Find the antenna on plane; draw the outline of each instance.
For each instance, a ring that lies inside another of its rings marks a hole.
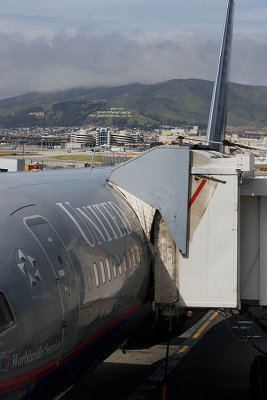
[[[224,31],[221,47],[220,56],[216,78],[214,85],[209,118],[206,137],[206,141],[210,143],[209,147],[215,150],[221,151],[220,145],[211,142],[222,142],[225,138],[227,118],[228,92],[230,69],[231,53],[233,29],[234,0],[228,0],[228,4],[225,22]]]
[[[90,171],[90,173],[95,166],[95,157],[96,149],[94,146],[94,152],[93,152],[91,164]]]

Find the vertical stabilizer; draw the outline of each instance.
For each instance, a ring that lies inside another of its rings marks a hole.
[[[214,83],[213,93],[211,105],[208,125],[206,138],[209,143],[210,148],[220,151],[221,147],[220,145],[212,142],[221,142],[225,136],[227,117],[228,93],[230,66],[232,41],[233,27],[234,4],[234,0],[228,0],[228,4],[225,23],[218,68],[216,80]]]

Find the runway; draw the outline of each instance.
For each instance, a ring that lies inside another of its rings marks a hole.
[[[264,349],[264,341],[267,337],[255,324],[240,316],[236,319],[230,318],[226,319],[215,311],[210,311],[206,316],[187,332],[171,341],[168,364],[168,372],[166,386],[166,400],[215,400],[249,400],[249,375],[250,365],[258,353],[257,349],[250,344],[249,339],[260,349]],[[166,344],[161,344],[144,350],[128,351],[125,355],[120,351],[116,352],[95,370],[83,378],[81,382],[69,390],[61,399],[66,400],[82,400],[90,398],[97,400],[103,400],[111,397],[118,400],[161,400],[165,364]]]

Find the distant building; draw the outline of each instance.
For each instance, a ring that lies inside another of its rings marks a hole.
[[[96,146],[104,146],[102,145],[113,146],[111,145],[117,146],[134,145],[139,143],[140,141],[140,137],[139,132],[125,131],[127,130],[121,131],[112,131],[107,128],[96,129],[95,134]]]
[[[189,126],[187,130],[186,129],[186,133],[190,136],[191,135],[198,135],[198,126]]]
[[[119,146],[120,145],[137,145],[140,141],[140,137],[138,132],[118,131],[114,132],[112,132],[110,136],[110,144]]]
[[[179,136],[195,136],[199,134],[198,126],[189,126],[186,128],[176,128],[164,129],[161,131],[161,135],[159,135],[159,141],[163,142],[165,144],[169,144],[173,142],[177,142],[179,140]]]
[[[96,146],[109,145],[110,145],[110,131],[106,128],[100,128],[95,131],[95,136]]]
[[[76,144],[78,143],[82,145],[85,145],[90,147],[94,147],[96,143],[95,144],[95,139],[94,134],[90,132],[86,129],[82,129],[74,133],[73,131],[71,134],[71,142]]]
[[[178,140],[178,136],[177,134],[175,135],[160,135],[159,138],[159,142],[161,142],[165,144],[171,144],[173,142],[177,142]]]

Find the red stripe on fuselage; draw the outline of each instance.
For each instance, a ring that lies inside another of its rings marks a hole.
[[[70,354],[63,357],[59,357],[36,368],[19,375],[12,377],[0,382],[0,395],[8,393],[24,387],[38,380],[52,372],[73,358],[87,347],[105,334],[117,325],[139,309],[144,305],[147,300],[148,299],[144,299],[139,301],[127,310],[119,315],[114,319],[104,326],[98,330],[96,332],[74,347]]]
[[[192,205],[195,201],[198,196],[205,185],[207,181],[207,179],[203,179],[193,195],[189,202],[188,207],[189,208],[191,208]]]

